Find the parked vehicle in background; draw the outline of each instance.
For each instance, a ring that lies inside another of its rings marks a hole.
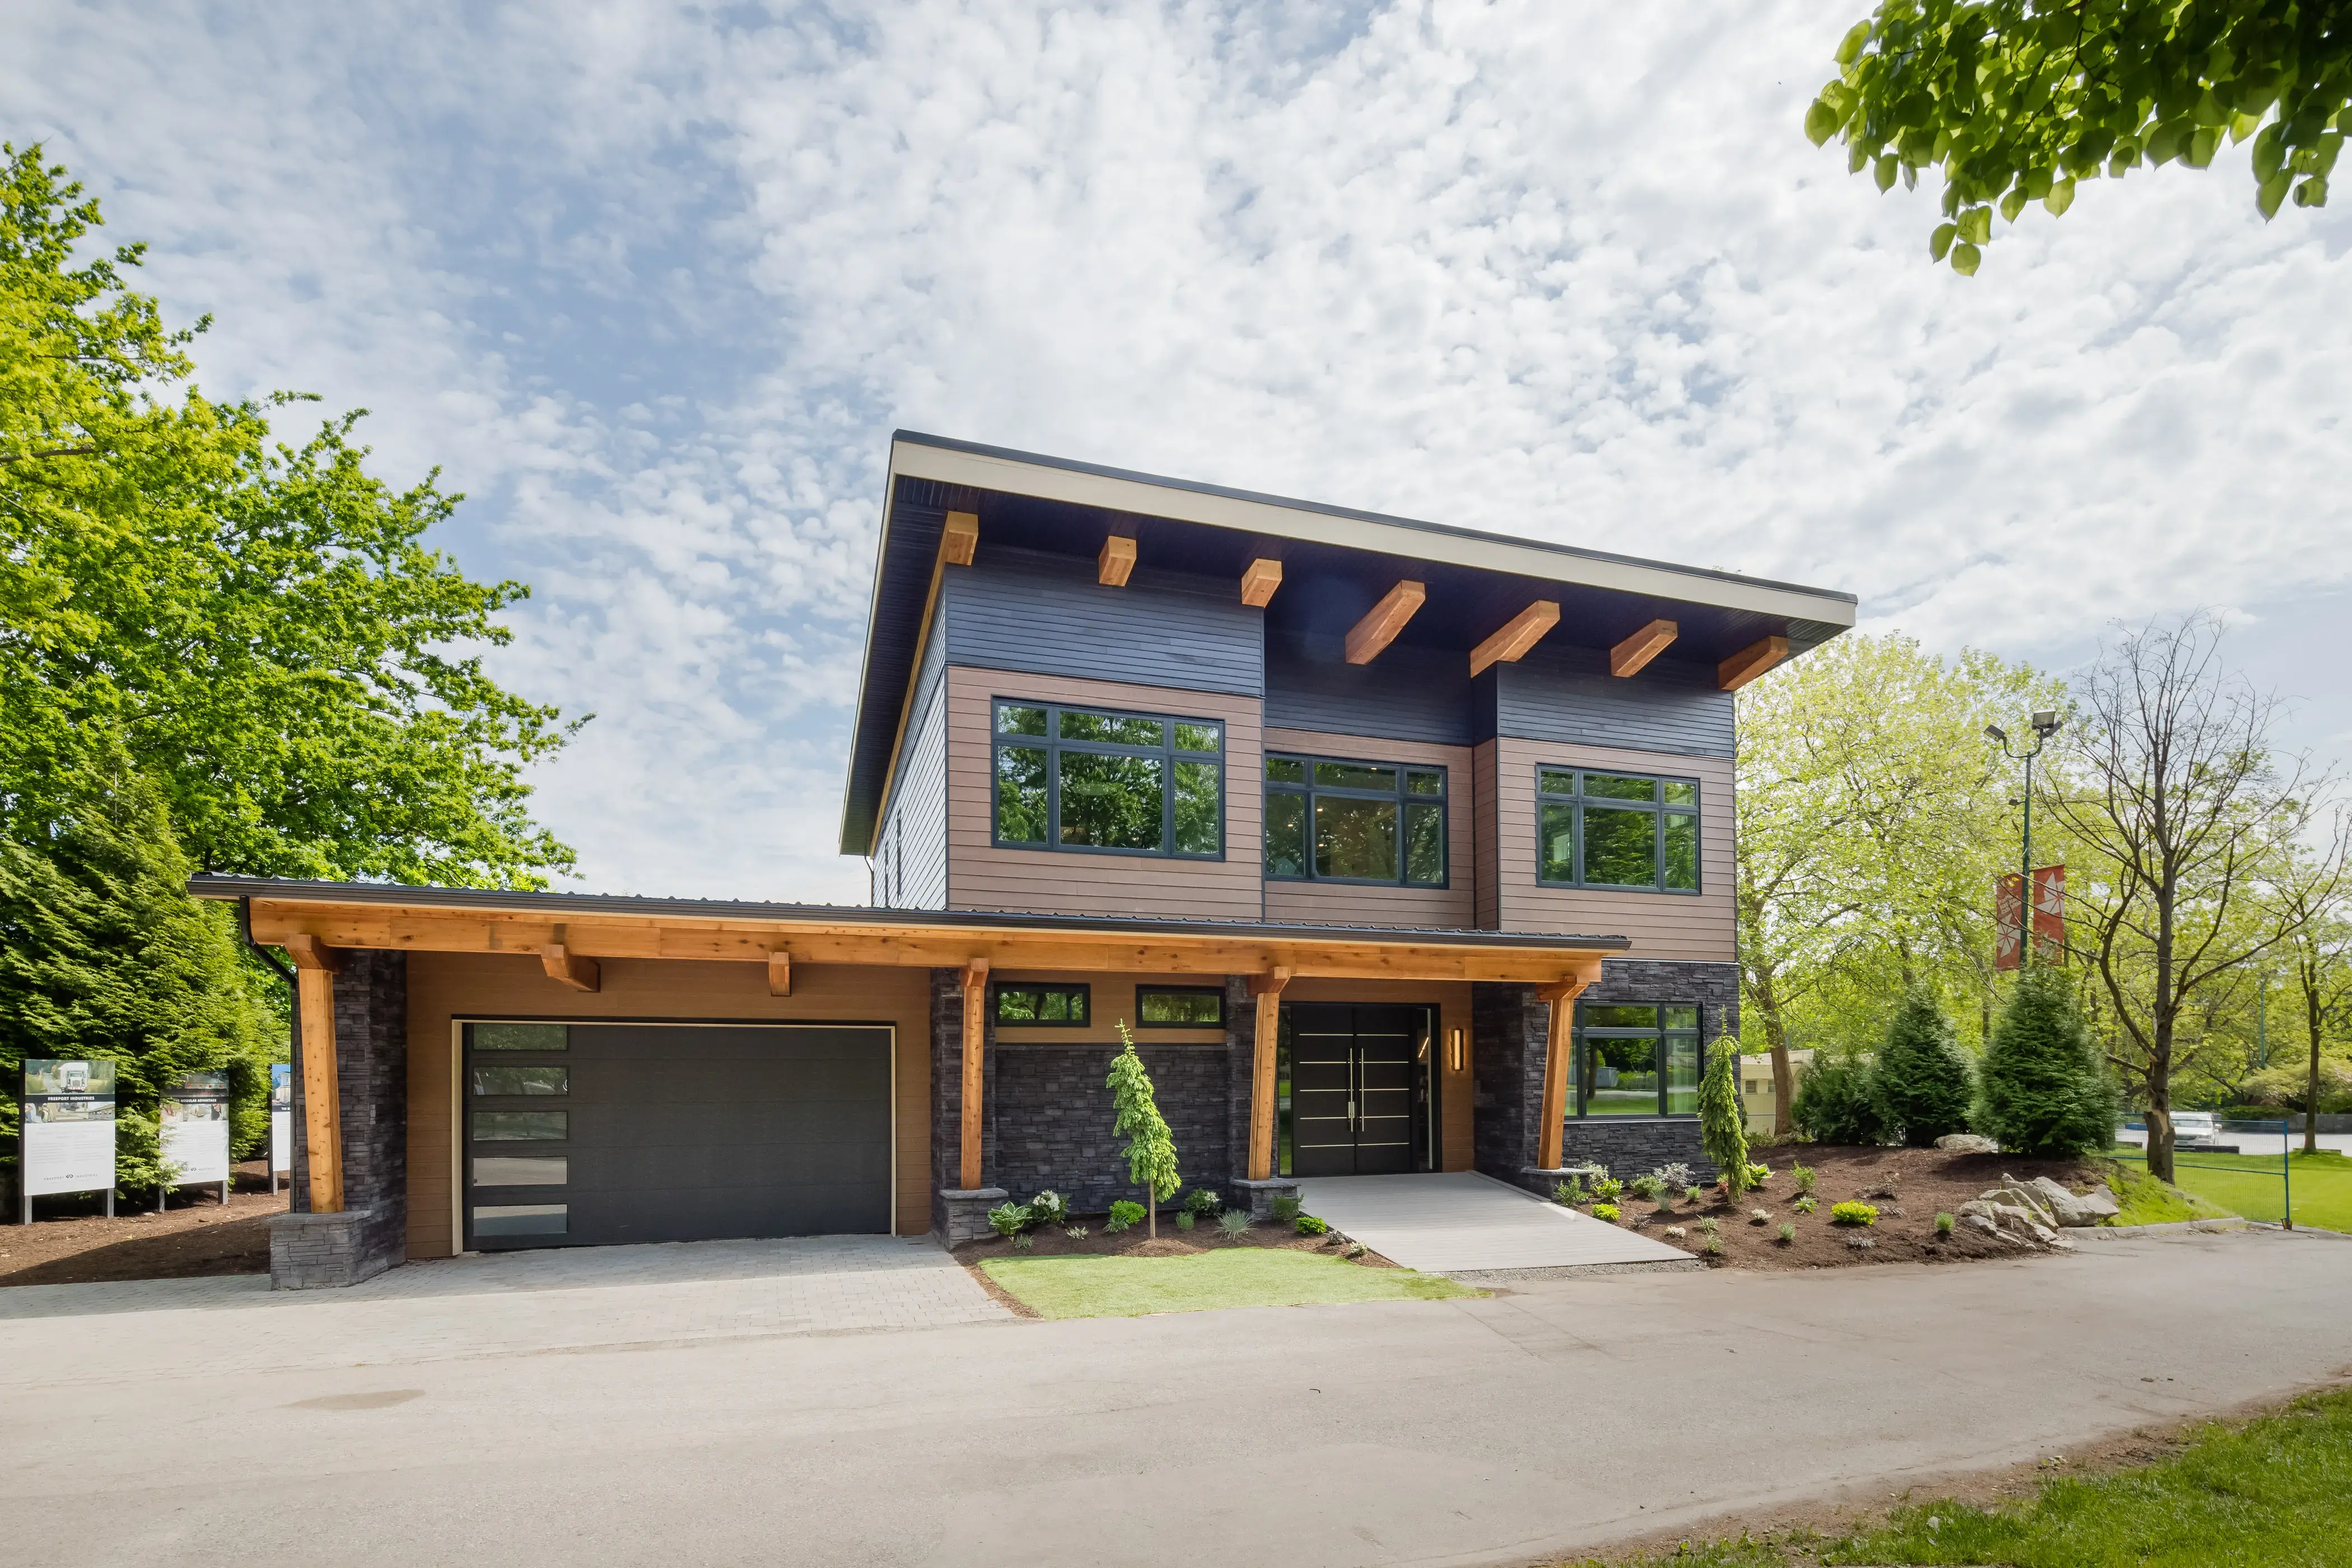
[[[2184,1148],[2206,1146],[2215,1142],[2218,1135],[2218,1121],[2211,1112],[2176,1111],[2172,1115],[2176,1146]]]

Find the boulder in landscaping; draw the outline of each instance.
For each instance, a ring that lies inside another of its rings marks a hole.
[[[2041,1198],[2053,1218],[2060,1227],[2086,1227],[2095,1226],[2119,1214],[2119,1206],[2111,1193],[2100,1187],[2086,1194],[2075,1194],[2047,1176],[2039,1176],[2028,1185]]]
[[[1999,1153],[1999,1146],[1993,1140],[1978,1134],[1961,1132],[1943,1135],[1936,1141],[1935,1148],[1958,1153]]]

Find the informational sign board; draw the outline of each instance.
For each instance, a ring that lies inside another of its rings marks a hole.
[[[110,1061],[37,1059],[25,1060],[22,1152],[25,1196],[113,1189],[115,1174],[115,1064]]]
[[[271,1131],[270,1155],[272,1172],[290,1172],[292,1168],[291,1107],[291,1066],[283,1063],[271,1066],[270,1096]]]
[[[165,1087],[160,1102],[162,1158],[179,1168],[177,1181],[182,1184],[221,1184],[229,1181],[228,1079],[225,1072],[198,1072],[181,1075]]]
[[[2032,924],[2035,963],[2047,966],[2063,966],[2066,960],[2063,898],[2065,868],[2061,865],[2036,868],[2032,873]],[[2019,967],[2021,932],[2021,879],[2013,873],[1999,879],[1996,900],[1995,970],[2012,971]]]

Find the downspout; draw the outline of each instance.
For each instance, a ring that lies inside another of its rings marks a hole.
[[[251,926],[249,895],[238,900],[241,932],[247,948],[286,983],[289,995],[289,1075],[298,1092],[302,1080],[302,1047],[301,1006],[296,973],[254,938]],[[289,1170],[289,1212],[303,1212],[309,1206]],[[291,1142],[298,1144],[305,1135],[303,1118],[294,1116]],[[265,1161],[270,1164],[273,1191],[275,1186],[274,1156],[266,1147]]]

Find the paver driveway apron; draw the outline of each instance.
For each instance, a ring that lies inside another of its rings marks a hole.
[[[1650,1263],[1692,1264],[1691,1255],[1653,1239],[1570,1210],[1479,1173],[1452,1173],[1301,1179],[1303,1208],[1400,1265],[1434,1273],[1486,1272]]]
[[[480,1256],[409,1265],[343,1290],[271,1292],[267,1276],[0,1289],[0,1387],[60,1382],[60,1368],[88,1365],[87,1382],[140,1376],[154,1366],[194,1373],[387,1363],[622,1344],[924,1327],[1013,1320],[951,1258],[927,1238],[834,1237],[599,1247]],[[104,1325],[110,1355],[87,1356],[94,1321],[126,1315],[143,1321]]]

